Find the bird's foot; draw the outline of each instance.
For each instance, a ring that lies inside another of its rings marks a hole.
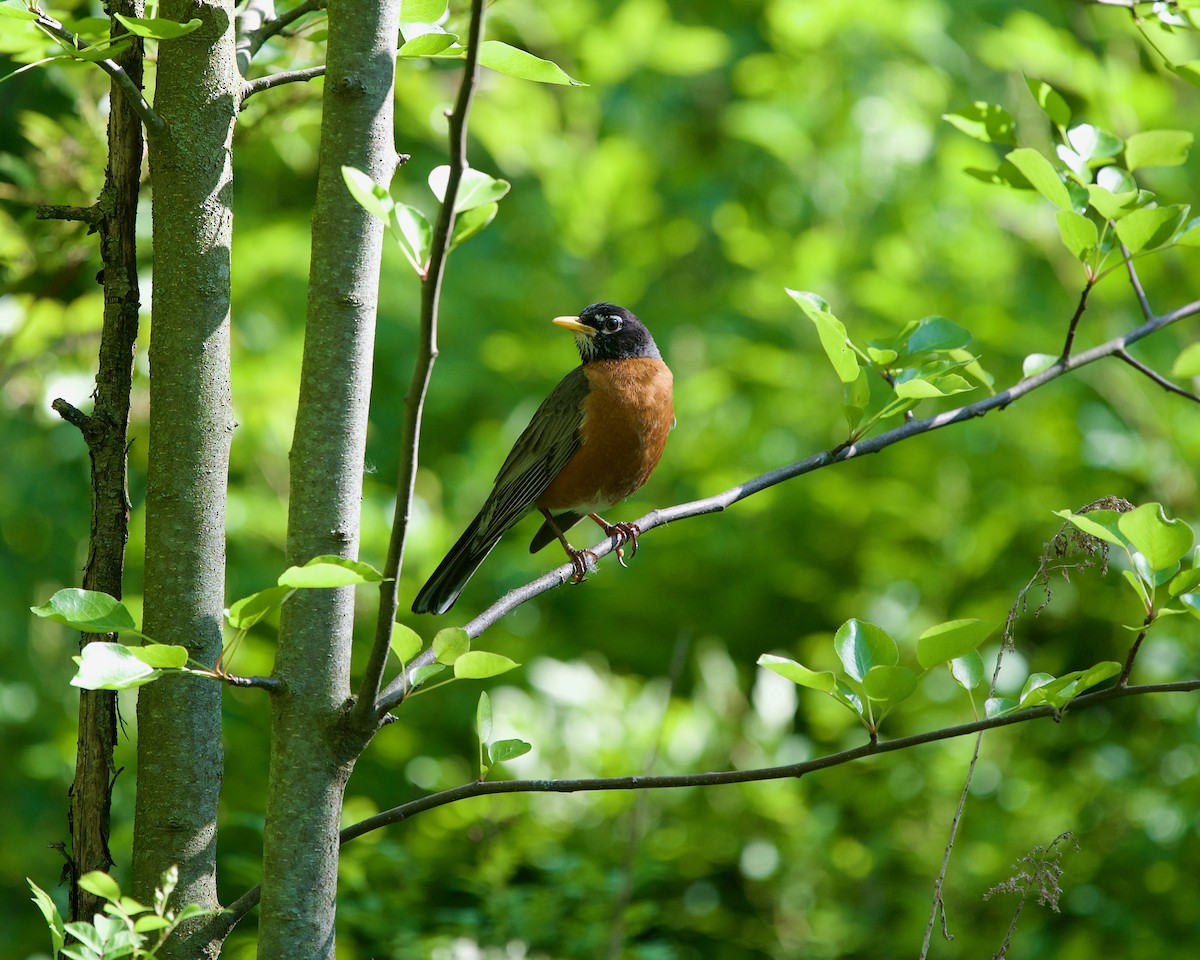
[[[620,522],[611,524],[593,516],[593,519],[599,522],[606,535],[617,539],[617,545],[615,551],[621,566],[626,567],[624,546],[629,545],[630,549],[630,559],[637,554],[638,539],[642,531],[637,524],[630,522]]]
[[[574,584],[585,582],[587,573],[597,565],[598,559],[592,551],[586,550],[577,550],[571,547],[570,553],[574,573],[569,581]]]

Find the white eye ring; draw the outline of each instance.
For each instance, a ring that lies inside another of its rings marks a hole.
[[[618,332],[623,326],[623,321],[621,317],[617,315],[607,315],[601,319],[600,333],[611,334]]]

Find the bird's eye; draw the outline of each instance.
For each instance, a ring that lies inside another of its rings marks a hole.
[[[601,333],[608,334],[613,334],[617,332],[622,328],[623,322],[622,317],[615,315],[608,315],[601,318],[600,326],[599,328]]]

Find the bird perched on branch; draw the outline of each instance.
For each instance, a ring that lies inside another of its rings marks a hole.
[[[452,607],[463,588],[504,533],[535,507],[546,519],[531,541],[531,554],[557,538],[573,561],[576,581],[583,580],[590,552],[573,548],[564,533],[585,517],[590,517],[610,536],[618,538],[618,557],[624,562],[622,547],[628,543],[635,554],[640,530],[632,523],[611,524],[598,514],[639,490],[657,465],[674,422],[672,375],[644,324],[632,312],[607,302],[587,306],[577,317],[557,317],[551,322],[574,333],[582,363],[559,383],[540,406],[507,457],[482,508],[418,594],[412,608],[415,613],[444,613]]]

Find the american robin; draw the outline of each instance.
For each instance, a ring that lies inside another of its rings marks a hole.
[[[559,383],[539,407],[507,457],[482,508],[418,594],[412,608],[415,613],[444,613],[452,607],[465,585],[505,532],[536,506],[545,519],[529,545],[533,554],[557,537],[575,565],[575,580],[583,579],[590,553],[572,548],[564,533],[585,517],[590,517],[610,536],[618,537],[618,553],[623,563],[622,545],[629,543],[635,553],[640,530],[632,523],[610,524],[597,514],[638,491],[657,465],[674,422],[671,374],[645,325],[632,312],[607,302],[587,306],[577,317],[557,317],[551,322],[574,333],[582,363]]]

